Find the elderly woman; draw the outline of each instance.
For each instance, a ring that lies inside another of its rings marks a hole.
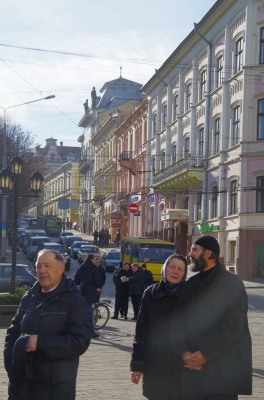
[[[176,400],[181,398],[180,379],[180,361],[173,356],[170,344],[169,329],[171,319],[174,307],[177,306],[178,297],[181,287],[185,282],[187,271],[187,262],[185,257],[179,254],[172,254],[166,261],[162,269],[162,278],[160,282],[154,284],[146,289],[143,295],[141,306],[136,326],[136,333],[134,338],[132,359],[130,364],[131,368],[131,381],[137,385],[143,374],[143,395],[150,400]]]

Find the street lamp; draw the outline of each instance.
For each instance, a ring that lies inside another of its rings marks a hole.
[[[3,111],[3,123],[4,121],[3,139],[2,168],[7,168],[7,110],[13,108],[44,100],[49,100],[55,98],[55,95],[49,95],[49,96],[42,98],[26,102],[12,106],[10,106],[6,108],[0,107]],[[4,196],[2,199],[1,219],[0,222],[0,228],[1,232],[0,233],[0,250],[1,252],[0,257],[1,261],[5,261],[6,241],[6,234],[3,233],[6,232],[6,200]]]
[[[15,291],[16,271],[17,235],[18,206],[18,197],[24,195],[19,195],[18,190],[18,178],[21,176],[23,163],[19,157],[14,157],[10,163],[11,171],[7,168],[2,169],[0,172],[0,188],[4,193],[8,193],[13,192],[13,207],[14,205],[13,214],[13,221],[12,244],[12,258],[11,275],[11,279],[9,287],[9,293],[14,295]],[[30,176],[30,183],[31,191],[35,194],[31,196],[35,198],[41,190],[41,183],[44,179],[41,174],[37,170]]]

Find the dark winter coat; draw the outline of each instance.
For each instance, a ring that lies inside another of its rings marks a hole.
[[[82,282],[84,283],[83,290],[83,295],[87,301],[88,304],[92,304],[96,302],[98,293],[96,289],[101,288],[101,279],[100,274],[97,267],[96,266],[92,261],[85,261],[80,267],[77,271],[74,278],[74,282],[78,285]]]
[[[154,283],[153,275],[151,271],[145,270],[144,271],[144,284],[143,289],[145,290],[146,288]]]
[[[126,277],[130,277],[132,272],[130,271],[132,270],[126,271],[122,268],[121,268],[113,274],[113,281],[115,285],[116,291],[116,293],[121,294],[119,295],[124,296],[129,295],[129,282],[122,282],[121,277],[125,276]]]
[[[15,400],[74,400],[79,356],[87,350],[90,342],[90,328],[88,323],[89,319],[87,305],[84,299],[79,293],[77,287],[71,279],[63,275],[62,281],[56,289],[50,292],[42,293],[42,288],[37,282],[22,299],[20,305],[11,325],[8,329],[5,341],[4,355],[5,367],[9,376],[10,385],[9,389],[10,399]],[[36,352],[25,353],[25,346],[27,338],[23,339],[23,334],[38,335]]]
[[[188,280],[182,292],[183,308],[181,314],[175,311],[171,328],[171,339],[175,354],[180,354],[184,351],[201,351],[208,361],[200,371],[192,371],[182,366],[182,388],[184,396],[205,396],[213,394],[239,394],[250,395],[252,388],[252,366],[251,339],[247,321],[248,302],[244,284],[238,276],[225,270],[219,265],[203,274],[197,274]]]
[[[169,329],[174,307],[177,306],[178,296],[169,296],[165,291],[164,286],[164,282],[161,281],[149,287],[144,292],[136,326],[136,332],[133,345],[133,351],[131,363],[131,371],[138,372],[143,372],[143,393],[148,399],[155,400],[178,400],[180,392],[180,359],[174,357],[170,343],[169,336]]]
[[[129,296],[136,295],[142,295],[142,290],[144,286],[144,272],[142,268],[138,267],[138,269],[136,272],[132,272],[130,277],[129,278]]]

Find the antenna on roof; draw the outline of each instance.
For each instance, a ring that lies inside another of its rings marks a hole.
[[[120,78],[122,78],[122,66],[120,66]]]

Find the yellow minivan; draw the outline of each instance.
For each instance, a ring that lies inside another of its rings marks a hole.
[[[138,237],[124,237],[121,243],[120,261],[122,262],[137,263],[140,267],[142,264],[146,264],[148,270],[152,272],[155,281],[159,281],[161,278],[161,269],[164,263],[169,256],[175,252],[175,245],[174,243],[157,239],[146,238]]]

